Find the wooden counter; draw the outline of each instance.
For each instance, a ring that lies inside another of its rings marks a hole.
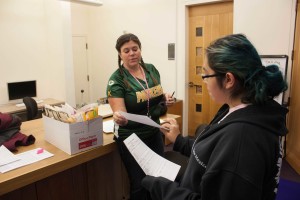
[[[48,177],[81,164],[110,153],[116,150],[116,146],[113,140],[113,134],[103,134],[103,146],[89,150],[73,155],[69,155],[51,144],[44,140],[44,132],[43,123],[42,119],[38,119],[22,123],[21,132],[27,135],[31,134],[35,136],[36,142],[32,145],[25,147],[18,147],[19,153],[36,148],[41,147],[50,152],[54,154],[54,156],[38,162],[10,171],[6,173],[0,174],[0,196],[6,193],[17,189],[30,184]]]
[[[0,112],[5,113],[12,113],[10,114],[18,113],[26,111],[26,107],[24,106],[19,107],[14,103],[10,103],[6,104],[0,105]],[[38,104],[38,108],[41,109],[45,104],[54,105],[59,105],[65,103],[62,101],[50,98],[46,98],[48,99],[43,99],[43,102],[39,103]]]
[[[21,128],[21,132],[27,135],[31,134],[35,136],[36,142],[30,146],[22,147],[18,147],[18,153],[41,147],[54,154],[54,156],[43,160],[2,174],[0,172],[0,200],[13,199],[23,200],[51,199],[60,200],[58,199],[66,200],[71,199],[73,200],[80,199],[84,200],[89,199],[105,199],[109,200],[118,199],[127,199],[129,191],[127,174],[122,165],[112,133],[108,134],[103,133],[103,146],[97,147],[74,155],[70,155],[61,150],[44,140],[44,128],[42,119],[29,121],[23,122]],[[176,115],[168,114],[161,119],[168,117],[179,119],[182,117]]]

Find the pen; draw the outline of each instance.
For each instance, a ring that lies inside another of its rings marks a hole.
[[[171,99],[174,95],[175,91],[174,91],[171,96]]]

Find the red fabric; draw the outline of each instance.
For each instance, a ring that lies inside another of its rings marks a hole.
[[[2,144],[8,149],[12,151],[16,151],[16,147],[19,146],[26,146],[34,143],[36,138],[32,135],[27,136],[20,132],[20,128],[22,123],[21,119],[18,116],[9,114],[3,113],[0,112],[0,145],[2,145]]]
[[[0,111],[0,130],[3,130],[9,128],[13,118],[12,117],[11,115],[2,113]]]
[[[28,135],[30,136],[25,135],[20,132],[18,132],[11,138],[7,141],[3,143],[4,146],[11,151],[15,151],[17,150],[16,147],[19,146],[27,146],[34,143],[35,141],[35,137],[32,135]]]

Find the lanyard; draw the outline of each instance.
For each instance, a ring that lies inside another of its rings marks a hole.
[[[150,96],[151,98],[148,84],[145,74],[145,73],[142,67],[140,65],[139,67],[142,73],[144,81],[145,81],[147,89],[143,86],[141,82],[129,71],[130,73],[134,78],[141,86],[147,95],[147,116],[151,118],[149,111],[150,113]]]

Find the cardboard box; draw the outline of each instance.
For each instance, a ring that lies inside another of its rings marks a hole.
[[[91,120],[82,122],[73,123],[71,124],[62,122],[48,117],[43,115],[43,119],[45,131],[45,140],[49,142],[60,149],[71,155],[77,153],[96,147],[103,145],[103,120],[101,116]]]

